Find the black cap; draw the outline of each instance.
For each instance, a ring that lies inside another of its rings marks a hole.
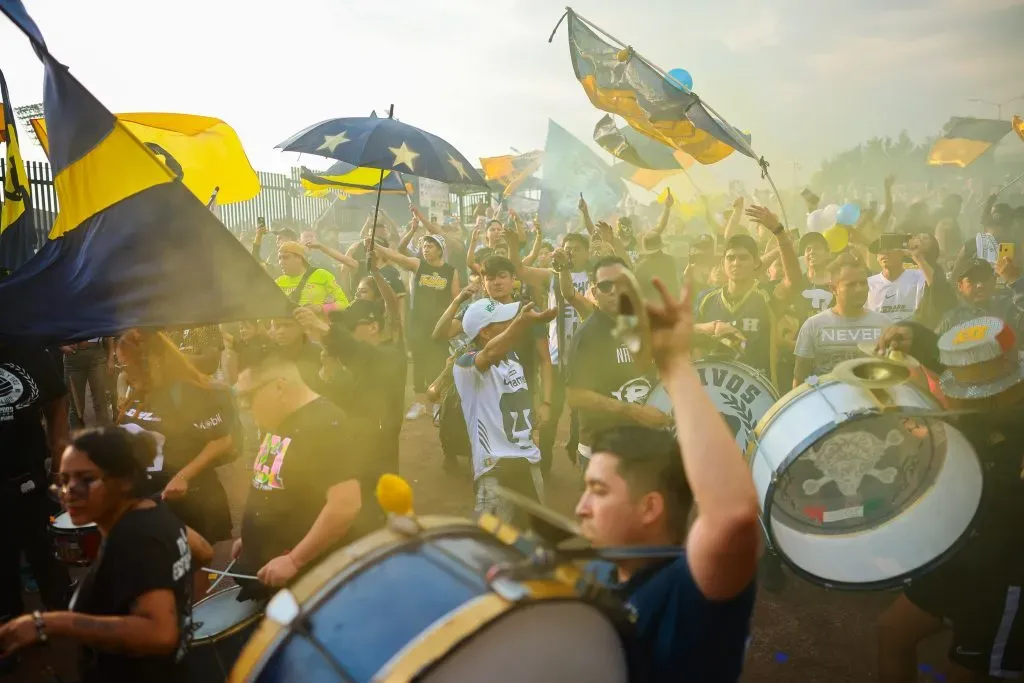
[[[692,251],[715,252],[715,240],[713,236],[705,233],[698,236],[695,240],[690,243],[690,250]]]
[[[818,243],[828,251],[829,249],[828,241],[822,233],[816,232],[809,232],[801,237],[798,244],[798,254],[805,252],[808,246],[814,243]]]
[[[972,255],[962,254],[956,261],[952,270],[952,274],[954,282],[958,282],[969,275],[976,272],[980,277],[994,277],[994,269],[991,263],[984,259]]]
[[[740,249],[748,251],[757,261],[760,257],[756,242],[752,236],[745,234],[737,234],[729,238],[726,242],[724,252],[726,252],[730,249]]]

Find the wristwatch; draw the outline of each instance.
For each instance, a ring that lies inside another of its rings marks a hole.
[[[39,642],[43,644],[48,643],[48,635],[46,631],[46,627],[41,613],[37,610],[32,612],[32,616],[37,631]]]

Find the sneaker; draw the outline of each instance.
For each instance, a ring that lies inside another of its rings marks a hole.
[[[417,402],[412,405],[409,409],[405,417],[406,420],[415,420],[420,418],[426,411],[426,407],[422,404]]]

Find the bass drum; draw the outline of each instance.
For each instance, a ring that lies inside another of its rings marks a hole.
[[[741,449],[746,449],[748,440],[753,434],[758,422],[778,400],[778,393],[768,379],[755,369],[735,361],[704,359],[693,363],[705,389],[716,406],[723,419],[733,432]],[[658,382],[648,395],[646,403],[667,414],[673,414],[671,401],[663,385]]]
[[[626,647],[629,624],[623,605],[610,597],[601,603],[592,589],[584,599],[575,590],[583,575],[572,565],[559,566],[553,577],[497,578],[490,572],[498,565],[521,562],[538,547],[492,516],[482,515],[478,526],[462,519],[440,517],[396,518],[391,525],[333,553],[289,589],[279,592],[267,605],[266,618],[243,651],[229,680],[274,683],[300,680],[306,683],[353,681],[456,683],[486,680],[490,683],[561,683],[572,680],[593,683],[626,683],[630,670]],[[400,533],[395,522],[410,523]]]
[[[975,452],[959,429],[929,415],[940,408],[930,394],[907,382],[892,387],[868,389],[824,375],[791,391],[760,421],[747,451],[762,509],[764,526],[774,549],[800,576],[826,587],[846,589],[884,589],[898,587],[943,561],[965,540],[982,498],[982,470]]]

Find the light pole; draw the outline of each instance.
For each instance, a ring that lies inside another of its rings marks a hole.
[[[997,119],[1002,120],[1002,107],[1019,100],[1024,100],[1024,94],[1023,94],[1001,102],[996,102],[984,99],[976,98],[969,99],[968,101],[974,103],[986,104],[997,108]]]

